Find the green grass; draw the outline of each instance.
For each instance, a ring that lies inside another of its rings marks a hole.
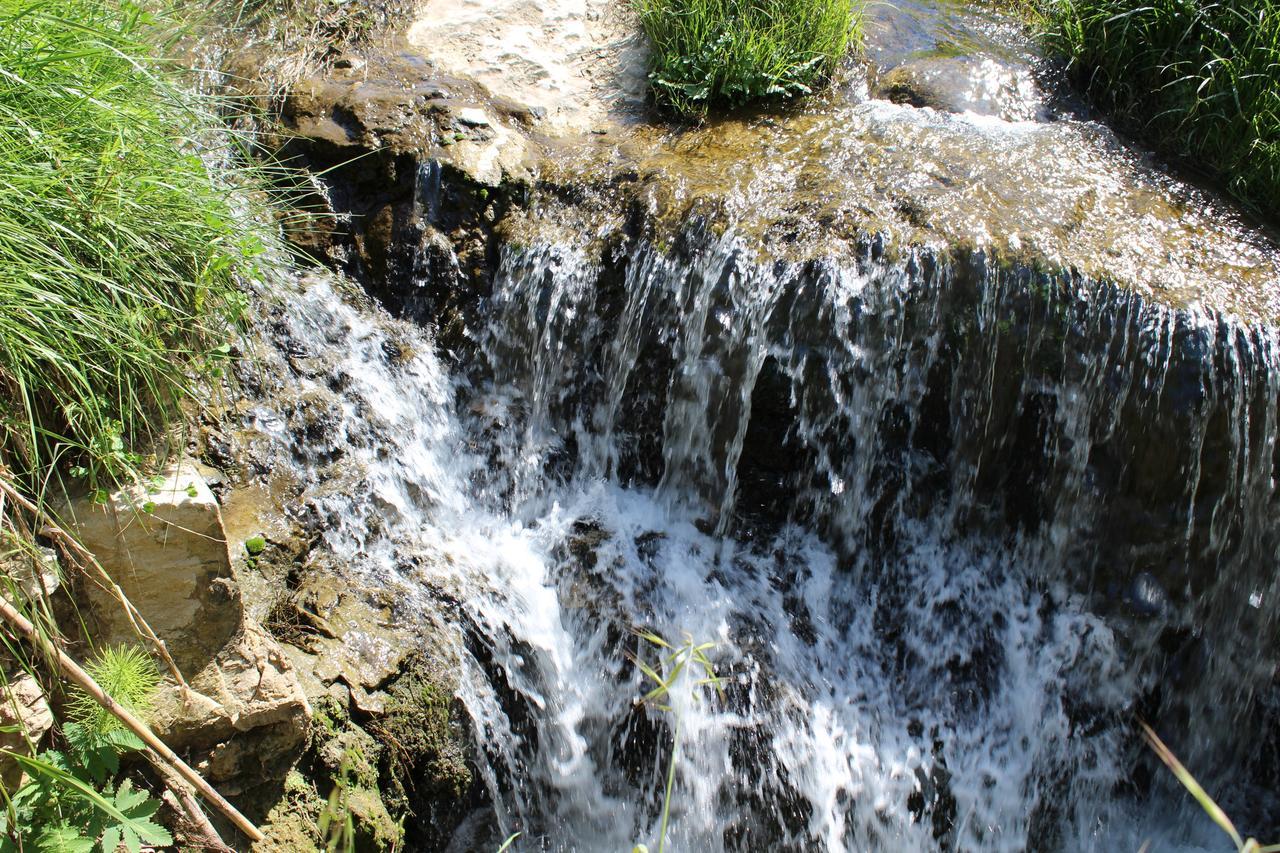
[[[0,307],[0,465],[30,487],[57,470],[73,470],[97,487],[131,469],[138,460],[134,450],[163,435],[226,351],[232,327],[244,307],[234,276],[260,248],[232,207],[228,188],[215,179],[197,152],[208,151],[208,135],[219,126],[218,104],[183,87],[148,35],[159,31],[137,6],[114,0],[0,0]]]
[[[715,104],[734,106],[761,99],[780,99],[808,93],[827,81],[858,36],[858,19],[852,0],[633,0],[643,29],[652,46],[648,77],[655,102],[683,116],[702,117]]]
[[[1069,58],[1072,77],[1123,129],[1147,141],[1160,152],[1215,175],[1235,196],[1270,216],[1280,213],[1280,0],[1047,0],[1039,4],[1038,18],[1050,46]]]

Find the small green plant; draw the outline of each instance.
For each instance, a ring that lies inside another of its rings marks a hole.
[[[11,795],[4,791],[5,810],[0,815],[0,853],[25,849],[17,845],[25,839],[34,839],[35,850],[114,853],[121,846],[134,853],[144,846],[171,845],[172,836],[152,819],[160,803],[145,790],[136,788],[130,780],[118,780],[121,756],[144,748],[142,742],[89,696],[76,691],[67,706],[68,721],[61,727],[66,750],[46,750],[34,757],[8,751],[2,753],[25,771],[28,780]],[[152,659],[137,648],[121,647],[105,650],[85,667],[115,701],[137,714],[145,714],[150,707],[161,678]]]
[[[1150,746],[1213,821],[1230,837],[1238,853],[1280,853],[1280,844],[1262,845],[1253,838],[1244,839],[1224,812],[1173,753],[1144,721],[1141,726],[1145,738]]]
[[[343,753],[338,773],[333,777],[334,785],[328,799],[322,808],[318,823],[319,832],[324,841],[326,853],[352,853],[356,845],[356,832],[355,819],[348,801],[352,789],[356,784],[354,768],[365,762],[358,748],[351,748]]]
[[[858,19],[852,0],[633,0],[643,29],[652,46],[649,64],[649,83],[656,103],[684,116],[704,117],[712,104],[721,103],[733,106],[760,99],[781,99],[806,94],[828,80],[858,35]]]
[[[678,710],[668,700],[686,674],[693,669],[701,669],[703,675],[694,680],[692,696],[696,699],[701,688],[712,687],[723,697],[723,685],[707,655],[715,643],[698,643],[686,632],[684,644],[677,647],[656,634],[641,630],[635,630],[636,637],[663,651],[656,669],[646,664],[638,654],[631,657],[638,668],[655,685],[639,700],[675,717],[672,740],[664,791],[662,814],[658,842],[658,853],[664,853],[674,786],[676,764],[679,754],[682,719]],[[636,844],[632,853],[648,853],[647,844]]]
[[[97,657],[86,665],[86,670],[108,695],[118,703],[136,714],[145,715],[150,711],[161,677],[154,660],[143,650],[135,646],[121,645],[103,650]],[[86,693],[76,690],[67,708],[67,713],[73,724],[93,736],[124,730],[121,722]]]

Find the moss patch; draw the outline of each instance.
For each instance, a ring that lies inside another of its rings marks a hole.
[[[475,780],[466,755],[466,739],[461,709],[442,681],[431,674],[424,660],[416,658],[410,661],[405,673],[388,689],[387,714],[369,723],[369,730],[384,748],[381,764],[384,782],[382,789],[394,812],[405,815],[407,839],[416,845],[429,848],[445,843],[456,825],[475,804]]]

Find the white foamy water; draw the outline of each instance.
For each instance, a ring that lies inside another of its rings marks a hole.
[[[1132,723],[1155,678],[1159,629],[1107,604],[1100,565],[1131,554],[1098,554],[1090,539],[1106,526],[1094,448],[1133,426],[1125,419],[1180,391],[1169,375],[1175,320],[1169,313],[1080,291],[1009,313],[1025,283],[986,272],[975,281],[921,258],[773,270],[744,262],[732,237],[709,238],[687,259],[637,249],[617,293],[602,289],[597,268],[573,247],[538,247],[505,255],[473,365],[451,372],[436,357],[429,335],[318,279],[287,299],[269,336],[280,353],[276,389],[253,414],[258,427],[309,484],[304,498],[324,530],[324,545],[363,579],[414,597],[425,579],[455,590],[463,612],[462,688],[494,817],[470,824],[457,849],[490,849],[519,830],[518,850],[613,851],[656,841],[674,721],[681,721],[668,850],[1061,850],[1222,849],[1217,831],[1167,785],[1145,795],[1129,782],[1140,751]],[[722,697],[683,679],[667,713],[638,703],[649,687],[630,655],[655,663],[656,654],[632,629],[716,643],[709,654],[726,687]],[[997,501],[987,484],[996,471],[1025,462],[1022,444],[1011,457],[1000,395],[1010,388],[1045,409],[1038,446],[1050,459]],[[1221,513],[1244,512],[1265,456],[1250,431],[1231,451],[1232,481],[1214,486]],[[1094,362],[1076,370],[1071,333],[1098,341]],[[1243,388],[1272,357],[1227,370]],[[299,435],[301,416],[320,419],[317,434]],[[1178,625],[1220,608],[1191,606]],[[968,311],[962,331],[945,332],[961,308]],[[1203,546],[1189,509],[1187,542]],[[1242,549],[1218,543],[1223,565]]]

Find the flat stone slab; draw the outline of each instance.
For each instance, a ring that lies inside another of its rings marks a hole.
[[[547,132],[578,132],[590,130],[610,118],[633,113],[644,104],[646,48],[637,23],[627,3],[614,0],[429,0],[407,34],[411,46],[435,63],[440,72],[468,77],[484,85],[493,93],[526,105],[542,116],[541,129]]]

